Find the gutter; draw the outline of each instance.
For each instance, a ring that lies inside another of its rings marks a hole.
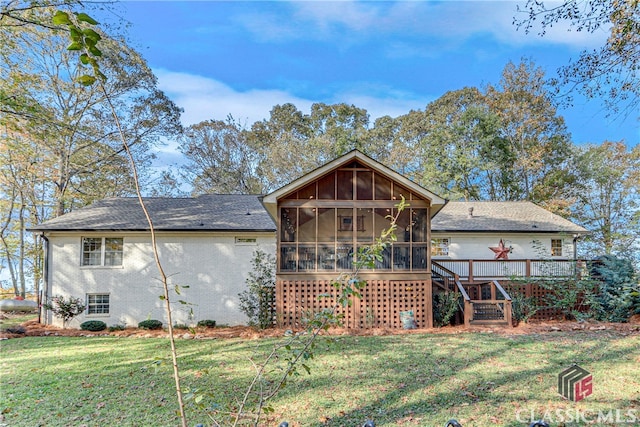
[[[43,253],[43,289],[41,289],[39,297],[38,318],[38,322],[42,324],[43,310],[43,301],[48,301],[49,295],[49,240],[44,233],[39,234],[44,243],[43,246],[44,255]]]

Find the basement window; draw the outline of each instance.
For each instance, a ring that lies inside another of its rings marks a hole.
[[[110,306],[110,294],[87,294],[87,314],[90,315],[109,314]]]

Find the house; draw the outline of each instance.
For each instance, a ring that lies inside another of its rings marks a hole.
[[[153,255],[148,224],[137,198],[111,198],[53,219],[33,228],[45,239],[44,298],[60,295],[86,298],[87,312],[71,321],[69,327],[76,327],[85,320],[102,320],[108,325],[122,324],[135,327],[141,320],[152,319],[165,320],[165,303],[160,298],[163,292],[160,276]],[[258,248],[268,252],[275,252],[275,225],[256,195],[205,195],[195,198],[149,198],[144,200],[157,230],[157,244],[163,268],[172,286],[179,285],[181,295],[172,295],[173,299],[187,301],[189,305],[175,304],[174,321],[180,324],[190,324],[207,319],[215,320],[220,324],[243,324],[247,319],[239,309],[238,293],[243,289],[254,251]],[[43,318],[46,323],[62,324],[47,312]]]
[[[343,311],[346,327],[402,327],[400,312],[411,312],[420,327],[432,327],[434,292],[459,291],[470,301],[466,321],[481,320],[481,313],[495,306],[506,321],[511,300],[498,281],[514,275],[535,275],[544,271],[534,260],[553,257],[566,266],[575,256],[576,239],[587,231],[529,202],[449,202],[360,152],[354,150],[265,196],[209,195],[181,199],[151,198],[145,200],[157,232],[160,258],[172,284],[183,286],[181,298],[191,304],[176,307],[174,322],[190,324],[207,318],[228,324],[241,324],[247,320],[238,308],[238,294],[244,290],[254,251],[259,248],[276,255],[276,314],[279,324],[297,326],[303,318],[327,307],[330,301],[317,296],[331,292],[331,282],[340,272],[351,271],[358,248],[371,243],[389,223],[387,216],[396,214],[399,200],[404,198],[410,206],[399,213],[397,240],[384,251],[376,267],[359,272],[367,284],[361,297]],[[148,318],[164,319],[164,308],[146,220],[136,198],[108,199],[33,227],[47,242],[45,295],[85,296],[87,312],[74,321],[76,326],[82,321],[97,318],[108,324],[124,323],[130,326]],[[45,321],[60,323],[49,315]]]

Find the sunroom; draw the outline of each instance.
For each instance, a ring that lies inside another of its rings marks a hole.
[[[352,306],[345,310],[345,326],[361,328],[372,327],[400,327],[400,311],[412,311],[420,327],[431,327],[431,315],[430,218],[445,205],[444,200],[359,152],[353,151],[264,197],[263,202],[277,223],[277,263],[276,308],[278,321],[283,325],[296,326],[306,317],[328,306],[331,302],[317,297],[330,291],[330,282],[341,272],[352,271],[360,247],[371,244],[390,223],[389,216],[398,216],[397,241],[384,251],[382,259],[371,269],[361,271],[360,276],[368,282],[361,299],[354,299]],[[403,197],[409,206],[398,214],[397,204]]]

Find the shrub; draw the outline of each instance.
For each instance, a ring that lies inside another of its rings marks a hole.
[[[546,290],[551,291],[542,297],[542,302],[545,308],[556,310],[560,312],[566,320],[584,320],[593,317],[594,313],[591,302],[597,286],[594,280],[587,278],[576,278],[578,277],[555,280],[549,280],[531,281]]]
[[[522,293],[518,291],[512,291],[510,295],[512,299],[512,318],[515,323],[526,322],[535,315],[539,308],[536,297],[527,297]]]
[[[197,324],[198,327],[215,328],[216,326],[216,321],[207,319],[208,320],[200,320]]]
[[[188,325],[184,324],[176,324],[172,327],[175,329],[184,330],[190,329],[190,327]]]
[[[441,293],[433,294],[433,304],[434,324],[439,327],[450,324],[459,307],[458,300],[459,295],[454,292],[445,292]]]
[[[106,323],[102,321],[96,320],[89,320],[91,321],[86,321],[81,324],[80,327],[82,330],[93,331],[101,331],[106,329],[107,327]]]
[[[146,320],[139,322],[138,327],[139,328],[141,329],[154,330],[162,329],[162,322],[158,320],[150,319],[151,320]]]
[[[68,321],[82,313],[86,307],[80,298],[70,297],[67,299],[63,296],[55,296],[48,301],[42,304],[44,308],[51,311],[53,315],[62,319],[63,323],[63,327],[65,327]]]
[[[240,309],[246,314],[249,319],[249,324],[257,326],[261,329],[265,329],[273,326],[275,315],[274,309],[275,293],[275,257],[260,250],[256,250],[252,259],[253,271],[249,273],[246,281],[248,289],[239,294],[240,304]]]
[[[633,315],[640,312],[640,289],[631,260],[620,258],[610,255],[604,255],[592,264],[590,271],[593,278],[597,280],[598,290],[589,301],[597,320],[613,322],[625,322]]]
[[[119,324],[115,324],[117,325],[112,325],[108,327],[108,330],[111,332],[117,331],[121,331],[125,330],[125,325]]]

